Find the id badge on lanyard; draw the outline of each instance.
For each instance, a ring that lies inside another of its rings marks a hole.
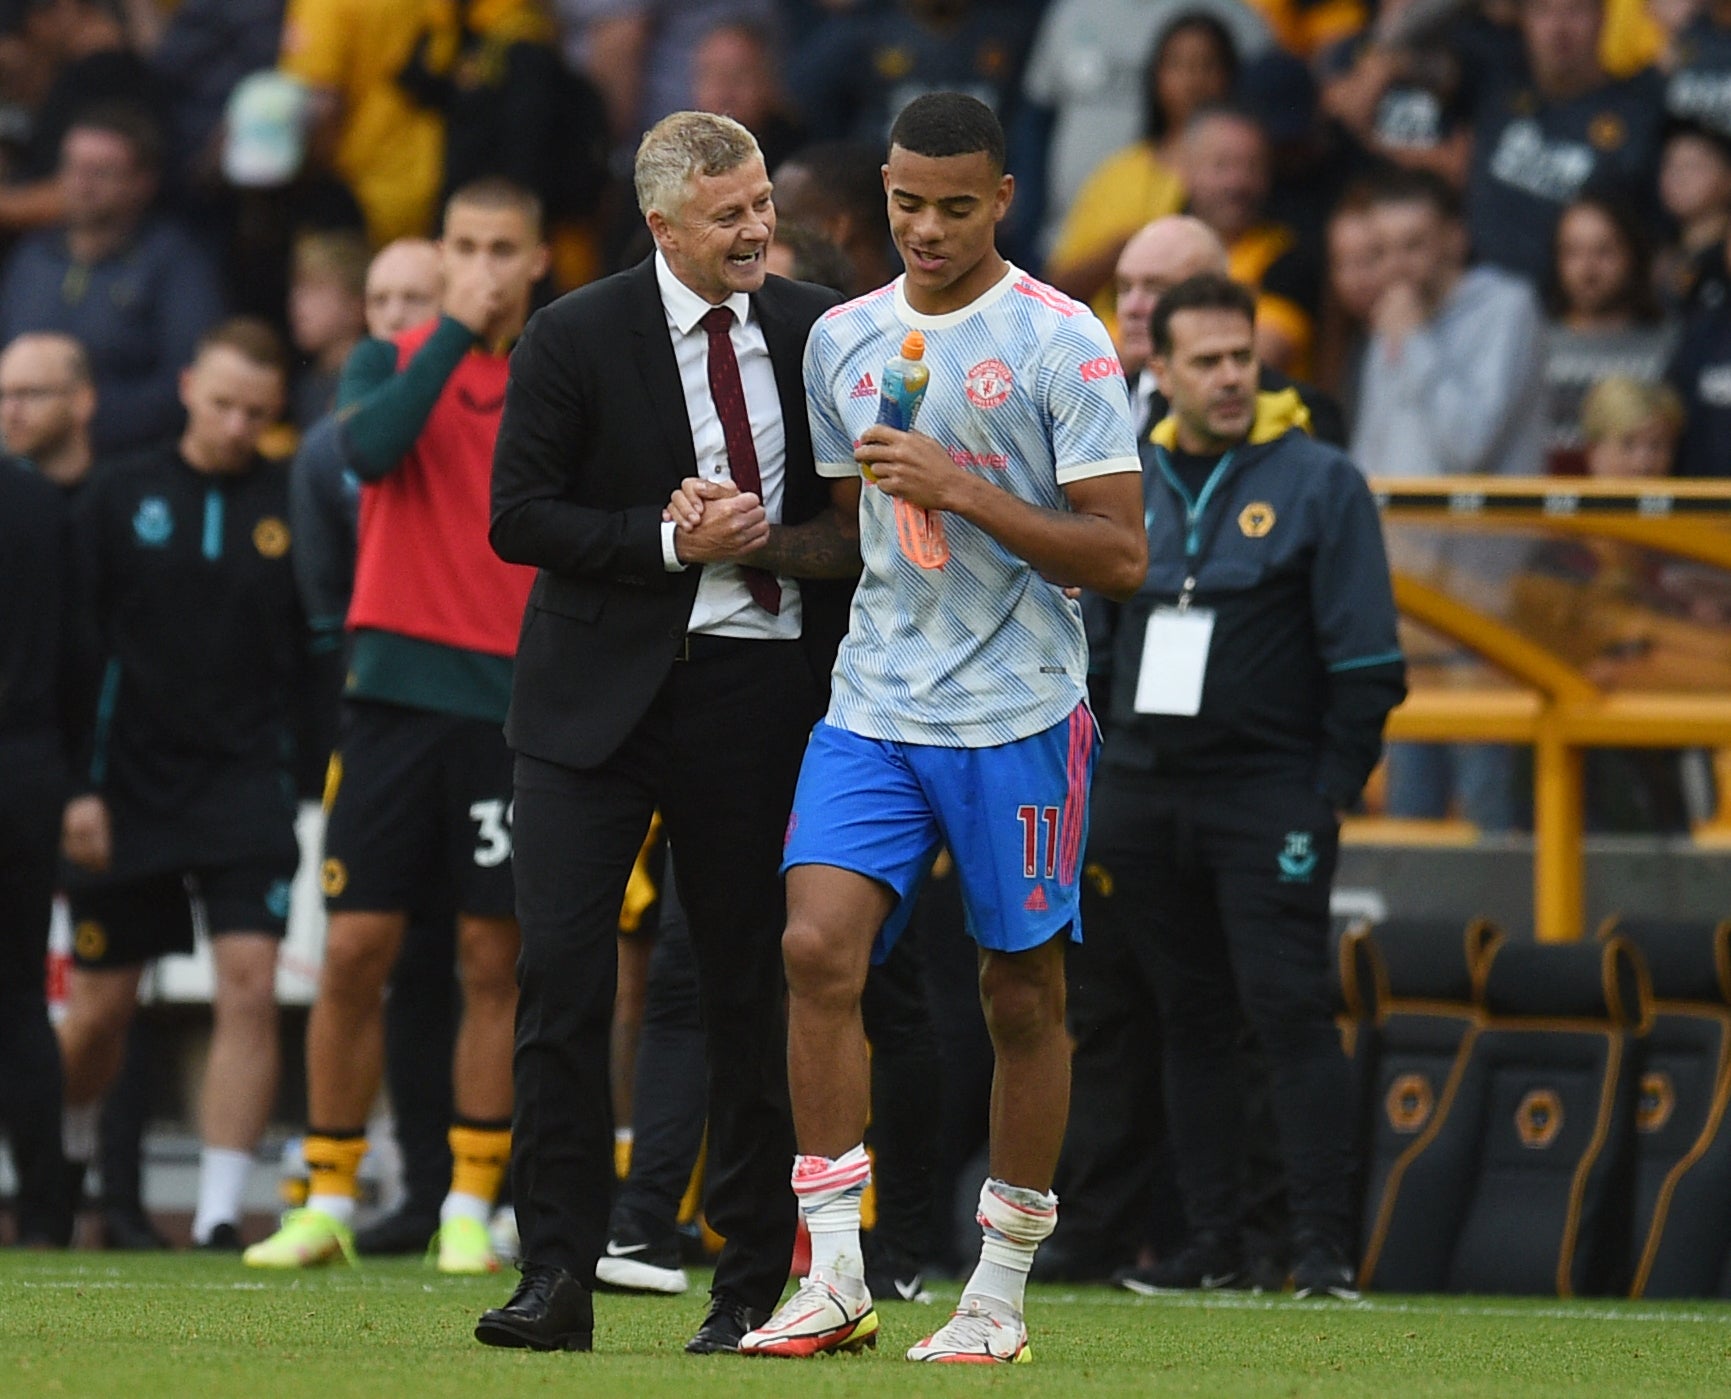
[[[1203,516],[1209,501],[1226,474],[1233,453],[1225,453],[1196,500],[1192,502],[1173,474],[1162,450],[1157,449],[1160,466],[1177,496],[1186,502],[1186,577],[1176,605],[1157,607],[1148,618],[1133,705],[1135,711],[1142,714],[1192,717],[1199,715],[1215,620],[1213,609],[1192,606],[1199,565],[1205,549]]]
[[[1189,577],[1177,605],[1158,607],[1148,617],[1134,702],[1136,713],[1191,717],[1199,714],[1215,618],[1214,610],[1189,605],[1196,579]]]

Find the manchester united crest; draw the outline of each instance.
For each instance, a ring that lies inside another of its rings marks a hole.
[[[999,359],[993,358],[982,361],[968,370],[965,381],[965,388],[968,400],[978,408],[987,409],[997,406],[1007,399],[1013,385],[1013,375],[1009,366]]]

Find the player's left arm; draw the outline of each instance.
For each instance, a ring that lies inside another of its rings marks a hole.
[[[830,482],[830,500],[826,509],[813,518],[795,526],[772,524],[765,545],[740,560],[788,578],[854,578],[861,570],[859,510],[861,485],[858,477]]]
[[[821,319],[812,327],[801,363],[815,467],[818,476],[830,482],[830,500],[827,509],[797,525],[771,524],[765,543],[725,558],[726,562],[749,564],[786,577],[852,579],[860,574],[860,477],[851,460],[851,443],[828,387],[834,376],[830,361],[834,348]],[[705,502],[739,494],[732,481],[716,482],[687,478],[671,498],[666,515],[685,536],[696,530],[703,519]]]
[[[1075,480],[1063,487],[1070,509],[1066,512],[1035,505],[956,465],[942,445],[924,435],[873,424],[863,436],[855,458],[872,466],[876,488],[919,508],[946,511],[968,520],[1052,581],[1085,588],[1121,601],[1136,593],[1147,572],[1147,551],[1140,472],[1127,470]]]

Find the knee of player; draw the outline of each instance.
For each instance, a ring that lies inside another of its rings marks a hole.
[[[70,1035],[90,1035],[101,1036],[124,1031],[130,1023],[136,1009],[138,980],[135,972],[129,968],[116,971],[75,969],[72,976],[66,1015],[58,1027],[62,1041]]]
[[[1028,954],[1015,955],[989,954],[980,972],[981,997],[987,1023],[994,1042],[1000,1046],[1041,1040],[1053,1033],[1064,1032],[1065,992],[1062,958],[1035,958]]]
[[[460,981],[465,999],[471,1003],[483,999],[492,1002],[514,1002],[518,993],[518,985],[515,969],[515,959],[499,959],[495,958],[466,962],[460,970]]]
[[[376,1001],[382,998],[391,967],[393,949],[380,947],[370,938],[331,936],[325,950],[319,995],[321,999],[345,1001]]]
[[[819,925],[796,918],[790,921],[782,937],[783,959],[790,991],[797,996],[811,998],[859,998],[864,985],[864,970],[855,966],[852,950]]]
[[[56,1030],[63,1056],[70,1058],[89,1050],[94,1045],[107,1044],[124,1036],[133,1015],[133,1001],[109,998],[92,998],[75,1002]]]
[[[520,936],[515,921],[502,919],[464,919],[459,936],[459,974],[466,995],[478,995],[515,997],[517,989],[517,969],[521,948]]]
[[[246,968],[219,977],[216,990],[215,1007],[218,1014],[242,1016],[248,1018],[274,1018],[277,1007],[275,995],[275,962],[267,966]]]

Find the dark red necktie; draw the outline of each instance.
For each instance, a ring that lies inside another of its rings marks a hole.
[[[731,475],[739,490],[763,497],[759,464],[737,361],[730,337],[734,314],[730,307],[718,306],[705,314],[700,321],[708,336],[707,374],[712,398],[722,425]],[[780,615],[781,587],[772,573],[759,568],[742,566],[741,571],[752,598],[772,615]]]

